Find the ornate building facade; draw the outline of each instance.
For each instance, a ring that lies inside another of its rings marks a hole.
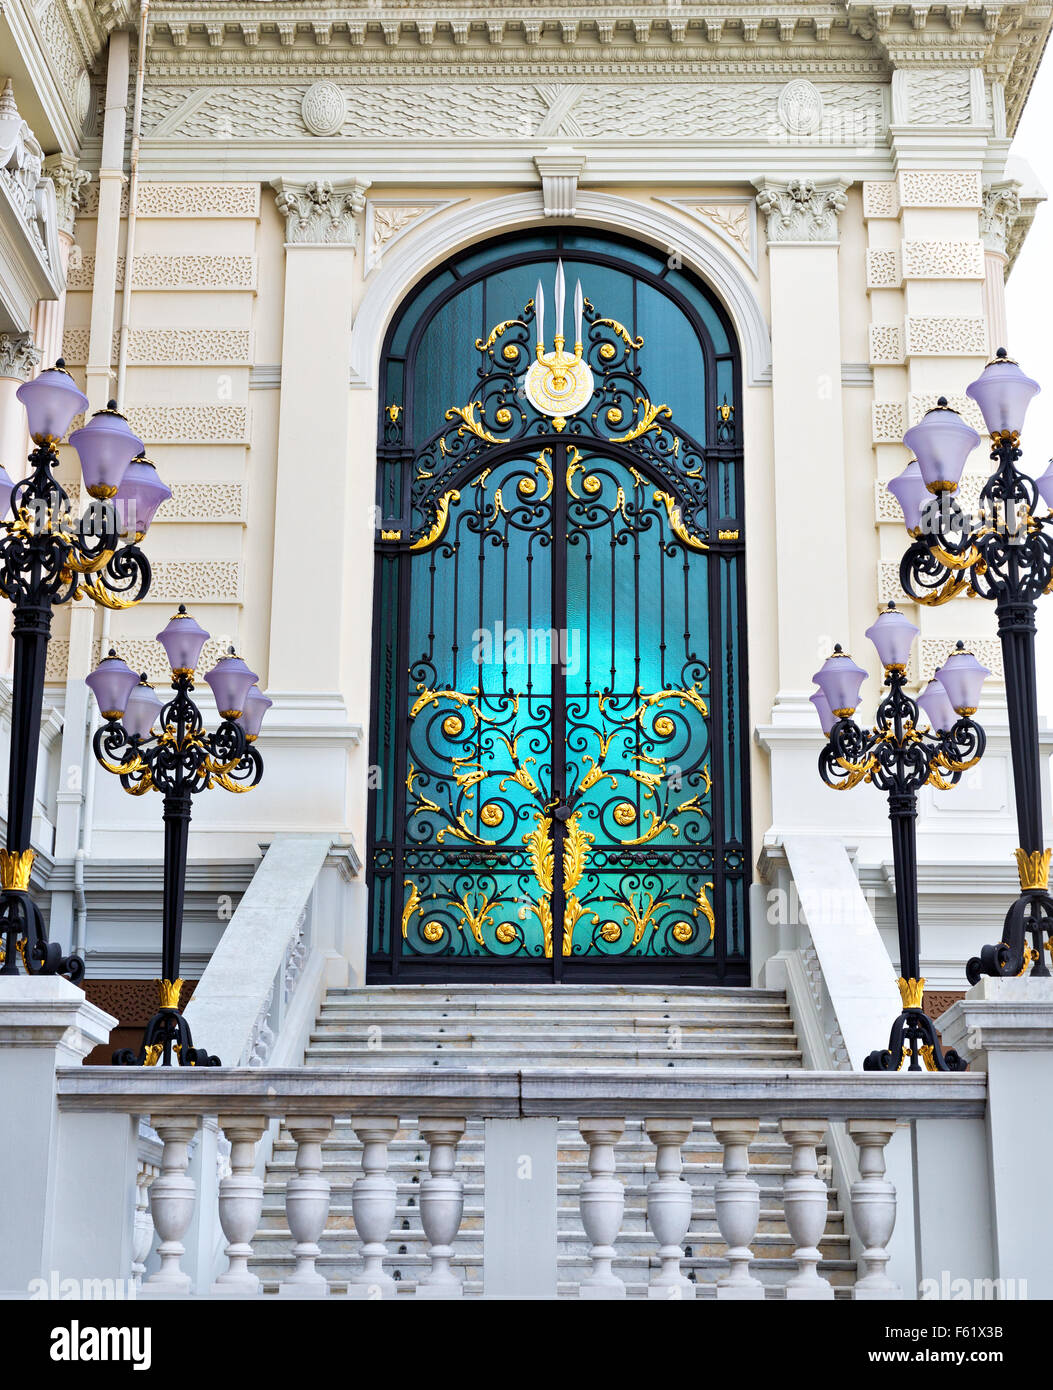
[[[895,956],[885,809],[877,795],[832,799],[818,781],[810,676],[837,640],[856,652],[879,605],[898,598],[903,517],[884,485],[904,465],[903,432],[943,394],[971,420],[964,387],[1006,335],[1003,282],[1043,194],[1009,148],[1050,28],[1047,4],[811,4],[579,6],[523,17],[515,7],[143,3],[13,0],[1,17],[0,442],[13,476],[26,452],[17,384],[60,354],[96,410],[114,394],[172,490],[149,536],[154,582],[145,604],[102,616],[76,605],[55,621],[36,821],[37,879],[55,937],[80,949],[98,981],[151,978],[160,827],[146,806],[93,772],[85,675],[109,645],[156,683],[165,677],[153,634],[184,601],[211,633],[204,660],[236,643],[272,694],[266,782],[246,802],[202,807],[191,844],[186,973],[200,976],[266,845],[281,834],[330,835],[344,866],[343,943],[354,979],[434,978],[474,966],[532,977],[755,981],[793,923],[784,839],[819,834],[849,855],[877,925]],[[916,680],[927,678],[960,636],[994,672],[984,710],[991,742],[982,777],[921,806],[923,969],[933,990],[959,989],[962,965],[1013,884],[1008,748],[993,620],[982,604],[921,611]],[[565,418],[539,409],[524,373],[555,332],[580,342],[593,389]],[[558,660],[529,652],[539,631],[565,644]]]

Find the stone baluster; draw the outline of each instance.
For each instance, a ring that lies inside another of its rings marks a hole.
[[[418,1283],[416,1296],[426,1298],[460,1298],[463,1293],[462,1282],[451,1270],[452,1247],[463,1215],[463,1184],[455,1174],[456,1147],[465,1130],[465,1119],[423,1118],[419,1120],[419,1134],[429,1145],[429,1175],[421,1183],[420,1208],[422,1225],[429,1244],[431,1269]]]
[[[196,1195],[194,1182],[187,1174],[189,1159],[188,1147],[198,1129],[200,1117],[172,1116],[151,1116],[151,1124],[161,1138],[163,1145],[160,1173],[149,1188],[151,1218],[160,1240],[158,1248],[160,1267],[142,1286],[139,1296],[178,1297],[190,1295],[191,1277],[181,1269],[181,1260],[185,1252],[182,1240],[192,1221]]]
[[[791,1119],[780,1122],[782,1134],[792,1148],[790,1175],[783,1184],[783,1205],[788,1229],[796,1247],[793,1255],[798,1270],[786,1284],[786,1298],[790,1300],[831,1300],[835,1292],[828,1280],[819,1275],[817,1267],[821,1254],[818,1246],[826,1226],[828,1214],[828,1194],[826,1184],[818,1175],[816,1148],[822,1141],[827,1126],[824,1121]]]
[[[615,1175],[615,1145],[624,1132],[625,1119],[581,1118],[578,1128],[589,1147],[589,1175],[582,1182],[579,1199],[582,1223],[591,1245],[592,1268],[588,1278],[581,1284],[579,1292],[582,1298],[599,1299],[620,1299],[626,1296],[625,1284],[611,1269],[616,1252],[614,1244],[621,1226],[624,1207],[624,1185]]]
[[[858,1261],[863,1272],[854,1286],[854,1299],[896,1299],[902,1296],[900,1288],[888,1277],[887,1268],[890,1257],[887,1245],[894,1229],[896,1216],[896,1189],[885,1176],[885,1148],[897,1128],[896,1121],[873,1121],[851,1120],[846,1127],[858,1150],[860,1179],[851,1185],[851,1202],[855,1230],[864,1247]]]
[[[260,1293],[260,1280],[248,1268],[248,1260],[252,1253],[251,1241],[258,1228],[263,1202],[264,1181],[254,1172],[256,1147],[267,1126],[266,1116],[221,1117],[219,1123],[231,1145],[230,1174],[220,1180],[218,1202],[220,1223],[227,1240],[226,1253],[228,1260],[228,1269],[217,1278],[212,1287],[212,1295],[250,1296]]]
[[[297,1144],[296,1171],[287,1183],[285,1199],[287,1220],[293,1240],[292,1250],[296,1263],[291,1275],[279,1285],[279,1294],[288,1297],[318,1297],[328,1294],[326,1278],[316,1268],[316,1261],[321,1252],[318,1241],[326,1226],[330,1197],[330,1186],[322,1173],[322,1144],[332,1128],[332,1118],[327,1116],[293,1116],[287,1122],[289,1131]]]
[[[665,1299],[695,1299],[695,1286],[681,1273],[682,1245],[690,1224],[692,1208],[692,1190],[682,1175],[683,1167],[681,1148],[691,1133],[694,1124],[689,1118],[679,1119],[647,1119],[644,1124],[648,1136],[656,1146],[655,1177],[647,1188],[647,1217],[650,1228],[658,1242],[658,1256],[661,1262],[661,1269],[650,1281],[647,1297]]]
[[[154,1165],[139,1160],[136,1184],[136,1202],[133,1220],[132,1253],[132,1276],[137,1286],[141,1284],[153,1240],[154,1227],[149,1207],[149,1190],[159,1171]]]
[[[759,1130],[759,1121],[750,1119],[713,1119],[712,1124],[714,1135],[723,1148],[723,1174],[715,1184],[715,1203],[717,1223],[722,1237],[728,1247],[729,1273],[717,1282],[716,1295],[718,1299],[754,1300],[764,1298],[764,1287],[749,1271],[752,1255],[750,1244],[756,1233],[759,1220],[760,1202],[758,1183],[748,1176],[748,1146]]]
[[[394,1298],[397,1291],[395,1282],[382,1266],[387,1253],[386,1240],[394,1224],[397,1207],[397,1186],[388,1173],[388,1145],[399,1129],[398,1117],[361,1117],[352,1122],[355,1133],[363,1144],[362,1173],[354,1182],[352,1192],[352,1210],[356,1230],[362,1242],[363,1267],[349,1281],[348,1296],[356,1298]]]

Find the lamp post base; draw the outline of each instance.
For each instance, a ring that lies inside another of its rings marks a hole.
[[[906,1063],[908,1071],[922,1071],[957,1072],[967,1070],[968,1064],[953,1050],[943,1051],[934,1023],[919,1007],[904,1009],[892,1024],[888,1049],[874,1051],[864,1060],[863,1069],[867,1071],[899,1071]]]
[[[190,1028],[182,1014],[175,1007],[162,1007],[147,1023],[142,1043],[137,1054],[130,1049],[117,1050],[112,1057],[112,1065],[127,1066],[179,1065],[186,1066],[221,1066],[220,1059],[207,1053],[204,1048],[195,1048]]]
[[[65,975],[75,985],[80,983],[85,971],[84,961],[77,955],[63,956],[61,945],[48,941],[44,921],[39,909],[26,891],[4,888],[0,892],[0,974],[17,974],[19,958],[27,975]]]
[[[980,956],[969,959],[966,966],[966,976],[971,985],[977,984],[983,975],[1001,978],[1022,975],[1030,964],[1032,976],[1049,976],[1044,953],[1046,939],[1053,936],[1053,899],[1045,888],[1025,889],[1010,908],[1005,920],[1001,941],[981,948]],[[1030,948],[1026,942],[1029,934],[1032,942]]]

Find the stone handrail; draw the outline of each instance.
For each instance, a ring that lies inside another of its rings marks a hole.
[[[522,1154],[538,1124],[548,1125],[554,1175],[557,1119],[574,1121],[588,1147],[588,1175],[580,1185],[579,1211],[592,1267],[577,1289],[584,1298],[624,1298],[627,1286],[613,1269],[626,1198],[616,1156],[628,1119],[640,1120],[657,1153],[647,1193],[647,1218],[659,1258],[646,1292],[650,1298],[695,1298],[696,1288],[681,1267],[696,1194],[682,1176],[682,1146],[698,1123],[709,1126],[724,1158],[712,1197],[729,1270],[712,1288],[717,1298],[764,1298],[765,1286],[750,1272],[762,1190],[750,1171],[750,1147],[764,1122],[775,1122],[793,1154],[781,1196],[794,1252],[786,1298],[832,1299],[833,1286],[819,1271],[829,1194],[816,1153],[832,1123],[843,1123],[858,1154],[858,1176],[848,1194],[861,1245],[852,1297],[889,1299],[903,1296],[889,1269],[898,1193],[886,1174],[885,1148],[903,1122],[981,1123],[987,1109],[987,1077],[982,1073],[946,1076],[703,1070],[459,1069],[435,1073],[370,1065],[344,1070],[59,1068],[56,1077],[57,1103],[65,1124],[95,1124],[102,1113],[128,1125],[145,1113],[164,1143],[160,1174],[149,1187],[150,1210],[159,1239],[160,1268],[142,1284],[139,1297],[187,1297],[192,1279],[183,1268],[184,1240],[197,1208],[214,1199],[189,1173],[188,1147],[202,1124],[217,1122],[231,1144],[230,1173],[219,1181],[218,1215],[226,1241],[227,1266],[210,1291],[256,1297],[262,1288],[249,1263],[264,1201],[256,1150],[274,1121],[281,1120],[297,1146],[295,1169],[283,1193],[294,1267],[277,1289],[284,1296],[323,1297],[333,1292],[318,1262],[329,1213],[330,1186],[324,1174],[322,1145],[338,1120],[349,1122],[362,1145],[362,1171],[353,1184],[352,1203],[362,1262],[347,1286],[348,1297],[394,1297],[399,1287],[384,1266],[397,1209],[397,1186],[388,1173],[388,1147],[399,1132],[414,1129],[429,1152],[429,1174],[416,1190],[431,1265],[414,1290],[418,1297],[461,1297],[464,1289],[451,1261],[464,1207],[456,1150],[468,1120],[485,1120],[486,1219],[501,1218],[504,1249],[527,1248],[538,1228],[537,1193],[518,1218],[509,1154]],[[555,1293],[555,1180],[547,1195]],[[506,1190],[490,1204],[491,1177]],[[511,1127],[511,1149],[497,1136]],[[93,1182],[89,1164],[78,1178]],[[484,1286],[491,1278],[484,1253]]]

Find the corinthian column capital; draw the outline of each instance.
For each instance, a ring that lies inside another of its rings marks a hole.
[[[986,251],[1005,256],[1012,223],[1021,211],[1020,186],[1016,180],[1008,180],[983,188],[983,203],[980,215],[980,230]]]
[[[82,190],[90,182],[91,174],[81,170],[75,157],[59,153],[45,158],[42,171],[54,182],[58,217],[58,231],[72,237],[76,215],[80,208]]]
[[[326,180],[313,180],[301,185],[279,178],[272,181],[278,210],[286,220],[286,244],[340,245],[358,247],[359,229],[356,218],[364,209],[366,192],[370,182],[356,179],[349,183],[334,185]]]
[[[0,333],[0,377],[24,381],[28,379],[34,367],[39,363],[41,355],[33,342],[32,334],[27,331],[18,333]]]
[[[817,182],[802,177],[783,181],[766,178],[758,181],[757,206],[767,221],[767,242],[809,242],[813,243],[836,242],[838,238],[838,217],[847,204],[846,192],[848,184],[841,180]]]

